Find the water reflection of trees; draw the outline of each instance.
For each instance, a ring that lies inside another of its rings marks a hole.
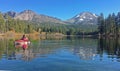
[[[90,60],[94,59],[95,56],[98,55],[100,56],[100,60],[102,60],[105,53],[106,56],[107,54],[107,58],[112,58],[114,60],[115,57],[119,62],[120,60],[120,39],[112,38],[102,38],[98,40],[99,39],[83,38],[85,39],[81,38],[64,39],[50,40],[52,39],[41,41],[41,39],[38,43],[38,40],[32,40],[32,43],[27,50],[23,51],[22,48],[17,49],[15,48],[13,42],[14,44],[14,39],[6,39],[2,38],[1,40],[0,38],[0,59],[5,58],[3,59],[14,60],[22,60],[29,61],[37,57],[45,57],[49,54],[54,53],[54,51],[57,51],[55,50],[61,47],[69,47],[74,54],[80,57],[80,59],[86,60]]]
[[[120,61],[120,38],[101,38],[100,40],[99,38],[98,49],[98,55],[99,53],[102,61],[103,55],[105,53],[107,53],[108,57],[109,58],[113,58],[111,59],[117,58],[118,61]]]
[[[13,51],[14,52],[15,52],[15,48],[12,46],[14,46],[13,41],[14,43],[14,39],[6,39],[2,38],[4,39],[0,39],[0,59],[3,58],[8,59],[13,59],[14,55]],[[12,55],[11,56],[11,54],[12,54]],[[11,57],[12,58],[10,58],[10,57]]]
[[[1,39],[0,42],[0,59],[15,60],[20,60],[29,61],[37,57],[46,57],[47,54],[51,53],[51,51],[55,51],[53,50],[58,49],[56,48],[60,46],[60,44],[58,43],[53,43],[49,44],[48,42],[49,46],[46,46],[46,44],[41,44],[41,41],[40,43],[37,39],[37,41],[35,40],[31,41],[32,43],[33,44],[29,45],[28,49],[24,50],[26,51],[22,50],[22,48],[21,47],[17,48],[15,48],[14,44],[14,40],[12,39]]]
[[[79,39],[79,41],[74,42],[78,44],[78,43],[80,44],[76,46],[76,44],[73,45],[75,45],[73,49],[72,50],[74,54],[80,57],[80,59],[87,60],[91,60],[95,58],[93,57],[97,58],[94,56],[99,56],[98,59],[103,60],[104,60],[104,58],[108,59],[107,58],[112,60],[112,61],[116,60],[114,61],[120,61],[120,38],[103,38],[96,40],[98,39],[92,39],[84,38],[86,39],[81,40],[83,39]]]
[[[1,58],[11,60],[16,60],[17,59],[17,55],[16,52],[18,52],[22,49],[17,49],[16,51],[16,48],[14,46],[14,39],[6,39],[4,38],[0,40],[0,59],[3,59]]]

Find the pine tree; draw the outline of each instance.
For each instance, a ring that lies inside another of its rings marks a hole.
[[[118,12],[116,19],[116,34],[119,35],[120,35],[119,32],[120,34],[120,29],[119,31],[120,27],[120,12]]]
[[[103,35],[105,32],[105,27],[104,16],[102,12],[98,18],[98,29],[100,34]]]

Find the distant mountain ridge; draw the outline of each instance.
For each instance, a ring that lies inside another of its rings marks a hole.
[[[68,23],[71,24],[84,24],[82,25],[86,24],[90,24],[91,25],[92,24],[93,25],[97,24],[97,21],[98,15],[95,14],[90,12],[85,12],[79,13],[79,14],[74,16],[74,17],[71,18],[66,21],[63,21],[60,19],[53,17],[41,14],[38,14],[31,10],[25,10],[19,13],[13,11],[9,11],[3,14],[5,15],[6,14],[12,17],[12,18],[22,20],[36,22],[43,23],[48,22],[55,23],[68,24]]]
[[[9,11],[6,13],[3,14],[5,15],[6,14],[13,18],[17,15],[17,13],[13,11]]]
[[[49,22],[58,23],[65,24],[63,21],[57,18],[48,16],[46,15],[38,14],[31,10],[25,10],[23,11],[19,13],[18,13],[11,11],[5,13],[3,13],[8,15],[15,19],[23,20],[28,21],[39,22],[40,23]]]
[[[90,12],[83,12],[79,14],[68,20],[67,21],[68,23],[75,24],[94,24],[92,25],[97,24],[97,21],[98,15],[94,14]]]

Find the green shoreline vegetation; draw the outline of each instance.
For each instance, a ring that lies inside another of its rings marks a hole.
[[[47,35],[68,36],[77,35],[92,36],[94,35],[99,36],[115,36],[115,37],[120,35],[119,32],[120,34],[120,11],[116,16],[113,12],[113,14],[109,14],[108,17],[104,18],[104,14],[103,16],[102,12],[98,18],[98,24],[96,25],[83,25],[75,24],[77,25],[72,24],[68,24],[52,23],[48,22],[44,23],[33,22],[27,21],[16,20],[11,18],[10,16],[6,15],[3,16],[0,12],[0,35],[4,35],[3,36],[7,34],[7,33],[13,31],[11,32],[15,34],[16,35],[30,34],[34,35],[33,34]]]

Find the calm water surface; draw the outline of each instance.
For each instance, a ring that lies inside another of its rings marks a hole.
[[[57,40],[57,39],[52,40],[48,39],[44,40],[36,40],[32,41],[32,42],[28,49],[24,51],[20,48],[17,48],[17,49],[14,47],[13,40],[0,40],[0,70],[19,71],[120,71],[120,44],[119,39],[101,39],[79,38],[70,38],[68,39],[61,39]]]

